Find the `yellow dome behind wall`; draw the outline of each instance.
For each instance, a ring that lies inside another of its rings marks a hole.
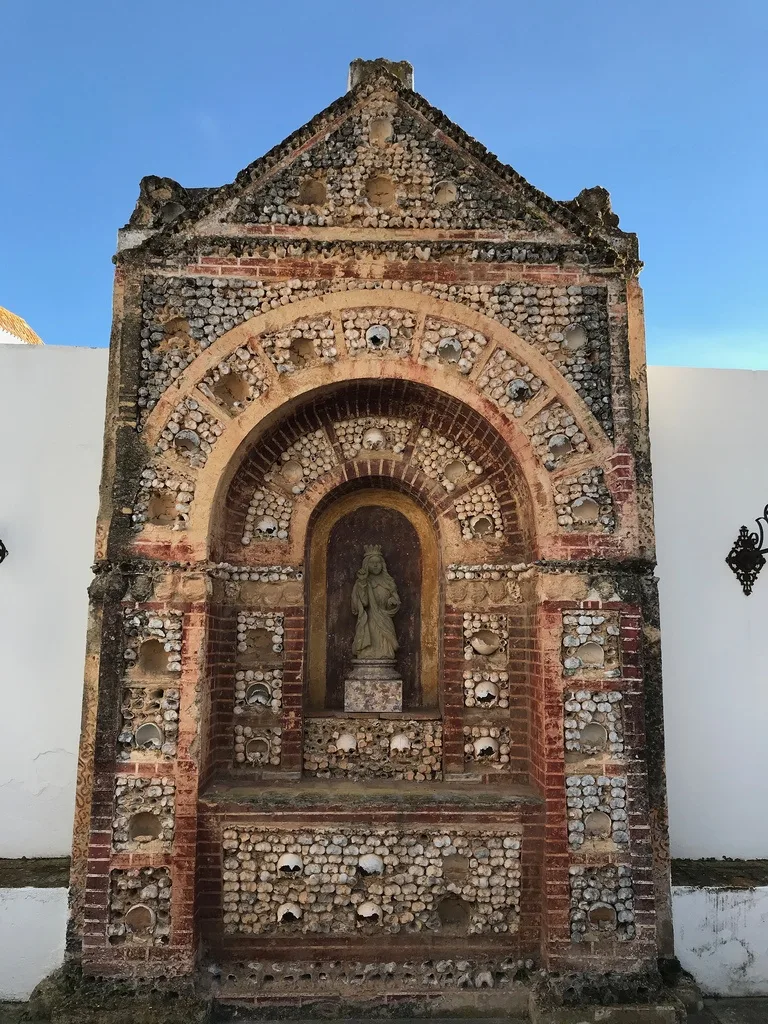
[[[20,343],[34,345],[42,345],[43,341],[28,324],[25,320],[0,305],[0,343]]]

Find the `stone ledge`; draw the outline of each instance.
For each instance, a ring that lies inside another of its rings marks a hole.
[[[8,889],[29,887],[34,888],[69,888],[70,860],[67,856],[63,858],[0,858],[0,889],[4,888]]]
[[[472,782],[448,786],[440,783],[376,783],[369,780],[362,784],[338,780],[304,780],[299,783],[273,784],[258,788],[254,785],[215,783],[201,794],[200,801],[212,808],[226,806],[241,810],[255,810],[287,806],[296,811],[320,807],[341,818],[350,811],[385,811],[392,807],[420,810],[483,809],[503,810],[526,804],[540,805],[544,801],[531,787],[483,785]]]
[[[687,1017],[685,1005],[654,965],[629,972],[611,971],[603,974],[587,972],[545,976],[533,985],[529,1006],[530,1024],[681,1024]],[[670,968],[670,978],[678,982],[680,973]]]
[[[585,1006],[577,1008],[560,1008],[556,1010],[539,1012],[534,1010],[529,1017],[531,1024],[681,1024],[685,1019],[685,1012],[680,1004],[671,1002],[667,1004],[623,1006]]]
[[[659,975],[644,975],[652,983],[646,1003],[624,1000],[644,978],[643,974],[569,975],[532,978],[528,970],[508,984],[489,988],[475,980],[464,986],[423,991],[398,990],[385,995],[372,984],[354,984],[354,993],[341,986],[323,997],[300,992],[301,985],[288,992],[228,992],[227,970],[214,971],[202,964],[197,974],[163,981],[84,978],[74,960],[41,982],[27,1003],[0,1004],[0,1023],[63,1024],[210,1024],[234,1020],[247,1024],[287,1021],[299,1024],[322,1020],[406,1020],[432,1024],[456,1024],[472,1020],[491,1024],[683,1024],[686,1010],[673,989],[662,984]],[[579,988],[582,978],[587,986],[581,993],[594,995],[602,986],[602,1002],[580,1002],[573,985]],[[764,1004],[765,1000],[739,1000],[731,1002]],[[747,1016],[743,1021],[763,1019]]]
[[[768,859],[752,860],[672,859],[672,886],[700,888],[717,888],[743,890],[768,886]]]

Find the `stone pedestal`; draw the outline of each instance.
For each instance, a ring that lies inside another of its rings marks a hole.
[[[344,712],[402,712],[402,682],[393,659],[373,659],[369,660],[353,659],[351,672],[345,683]]]

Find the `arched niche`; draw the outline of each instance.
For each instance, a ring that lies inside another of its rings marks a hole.
[[[388,570],[397,584],[402,605],[394,621],[399,645],[396,661],[403,678],[403,711],[436,709],[438,705],[440,557],[435,528],[426,512],[408,494],[395,490],[363,487],[343,493],[332,493],[318,506],[309,524],[306,540],[308,640],[307,705],[313,711],[343,711],[344,677],[351,665],[355,620],[351,607],[351,593],[366,545],[380,545]]]
[[[469,550],[463,540],[446,562],[463,560],[519,563],[533,559],[537,526],[536,503],[516,455],[489,421],[458,399],[413,381],[380,379],[340,383],[283,408],[282,415],[268,416],[263,429],[248,434],[218,483],[209,538],[212,559],[237,564],[300,564],[305,558],[307,529],[316,509],[343,483],[359,477],[362,486],[377,486],[374,480],[393,480],[393,486],[417,495],[419,504],[436,509],[435,514],[456,524],[457,539],[462,539],[454,501],[480,484],[488,484],[504,507],[504,537],[491,553],[479,545]],[[336,465],[306,483],[299,494],[291,493],[291,482],[277,477],[267,486],[292,504],[286,539],[255,537],[245,546],[240,540],[246,532],[245,521],[254,492],[264,486],[266,477],[283,452],[304,435],[320,429],[335,452]],[[433,475],[426,475],[414,452],[422,428],[461,444],[468,458],[483,466],[483,473],[476,477],[469,473],[450,491]],[[367,419],[377,424],[385,417],[409,423],[403,451],[360,448],[353,456],[346,452],[333,424]],[[408,489],[394,480],[408,478]]]

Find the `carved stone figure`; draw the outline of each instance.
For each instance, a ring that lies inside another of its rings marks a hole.
[[[357,573],[351,600],[353,613],[357,616],[357,623],[353,644],[353,654],[357,660],[393,660],[398,647],[393,618],[401,604],[395,582],[387,570],[379,545],[366,546],[361,569]]]
[[[402,711],[402,680],[395,664],[395,655],[399,647],[393,620],[401,605],[395,581],[389,573],[379,545],[370,545],[365,548],[363,560],[352,589],[351,608],[357,619],[352,646],[352,669],[345,683],[345,711],[360,711],[397,712]]]

